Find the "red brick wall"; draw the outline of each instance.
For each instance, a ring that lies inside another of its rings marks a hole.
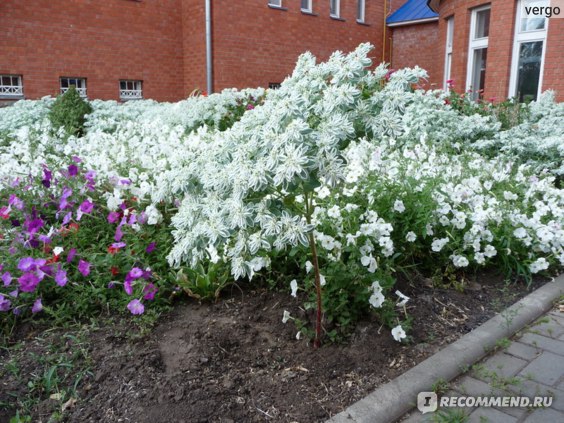
[[[86,77],[89,98],[119,99],[119,79],[143,79],[143,94],[145,98],[152,98],[163,101],[177,100],[183,97],[182,77],[183,71],[182,44],[182,15],[173,11],[180,10],[181,0],[153,0],[149,1],[115,0],[0,0],[0,73],[23,74],[25,98],[36,98],[46,95],[59,94],[59,76]]]
[[[186,97],[194,90],[206,91],[206,43],[205,0],[182,0],[183,32],[183,52],[184,74],[184,83],[183,91]]]
[[[393,45],[392,68],[397,69],[407,67],[413,67],[416,65],[428,71],[429,77],[428,83],[424,86],[435,89],[442,88],[440,76],[442,72],[438,69],[442,66],[438,59],[440,46],[439,42],[438,25],[437,21],[418,24],[394,27],[393,30]]]
[[[439,43],[438,68],[440,75],[438,80],[442,81],[444,69],[445,50],[446,34],[446,19],[454,14],[454,38],[451,77],[455,82],[455,90],[464,92],[466,85],[471,9],[482,5],[491,4],[491,19],[490,23],[484,99],[494,99],[499,100],[507,98],[509,91],[509,85],[515,26],[515,19],[517,3],[515,0],[444,0],[440,2],[439,13]],[[564,49],[564,21],[560,19],[550,19],[548,34],[548,48],[545,59],[545,71],[543,83],[543,90],[550,88],[558,90],[558,97],[560,101],[564,100],[564,88],[562,77],[564,66],[564,57],[562,53]]]
[[[564,102],[564,19],[558,18],[549,18],[547,37],[547,49],[545,55],[545,59],[543,81],[543,90],[552,89],[557,92],[557,99]]]
[[[333,50],[352,51],[359,43],[369,41],[377,47],[371,54],[375,64],[382,62],[383,1],[366,1],[366,26],[356,23],[356,0],[341,0],[341,16],[345,21],[331,19],[329,15],[329,0],[313,0],[313,12],[315,16],[301,13],[299,0],[284,0],[283,5],[288,10],[279,10],[267,7],[268,0],[213,0],[213,21],[214,89],[217,91],[227,87],[246,87],[267,86],[269,82],[280,82],[291,73],[300,54],[309,50],[320,60],[326,60]]]

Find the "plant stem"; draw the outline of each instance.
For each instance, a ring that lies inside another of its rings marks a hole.
[[[315,279],[315,284],[317,301],[316,320],[316,333],[314,343],[314,348],[319,348],[321,343],[321,337],[322,303],[322,293],[318,257],[316,247],[315,238],[312,231],[308,235],[313,264]],[[311,225],[312,204],[308,203],[310,202],[306,191],[304,194],[306,209],[306,222]]]

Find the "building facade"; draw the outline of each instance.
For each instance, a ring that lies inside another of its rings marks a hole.
[[[0,99],[38,98],[63,92],[71,85],[75,85],[80,93],[90,98],[122,100],[149,98],[161,101],[175,101],[186,97],[194,90],[207,91],[207,73],[206,0],[0,0]],[[210,5],[212,90],[216,91],[230,87],[245,88],[280,83],[293,69],[298,56],[308,50],[324,61],[335,50],[350,51],[363,41],[375,44],[374,58],[376,62],[382,61],[381,32],[385,29],[383,3],[371,0],[209,0]]]
[[[549,6],[549,0],[410,0],[387,19],[388,25],[392,28],[394,44],[392,63],[394,67],[419,65],[429,70],[431,86],[447,89],[450,84],[459,92],[470,91],[474,98],[498,101],[508,98],[517,98],[521,101],[536,99],[541,92],[550,89],[556,90],[558,101],[564,100],[564,16],[548,18],[540,16],[526,16],[525,6]],[[416,42],[419,49],[413,55],[405,54],[410,42]]]
[[[59,94],[74,84],[82,95],[92,98],[123,100],[149,98],[161,101],[174,101],[184,98],[196,89],[202,91],[277,85],[291,72],[299,55],[308,50],[324,61],[335,50],[350,51],[364,41],[376,46],[372,56],[375,63],[388,60],[394,68],[418,65],[429,72],[428,88],[446,88],[450,80],[457,91],[471,90],[476,97],[499,100],[516,96],[523,100],[536,98],[539,92],[550,88],[557,91],[559,100],[564,100],[564,54],[564,19],[522,17],[522,2],[545,4],[547,0],[183,0],[0,0],[0,102]]]

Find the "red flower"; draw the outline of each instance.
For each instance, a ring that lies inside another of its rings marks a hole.
[[[119,273],[119,269],[117,267],[113,266],[110,269],[111,274],[114,276],[118,275]]]
[[[50,264],[54,263],[59,262],[60,258],[60,256],[58,255],[54,255],[54,256],[47,260],[46,264]]]
[[[108,253],[112,254],[113,255],[117,253],[120,249],[116,247],[110,246],[107,249]]]
[[[79,224],[75,222],[73,222],[69,224],[68,228],[72,231],[77,232],[79,229]]]

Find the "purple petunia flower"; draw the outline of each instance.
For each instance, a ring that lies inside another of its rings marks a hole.
[[[67,263],[73,262],[72,261],[76,255],[77,251],[75,248],[73,248],[69,250],[66,261],[67,261]]]
[[[33,271],[42,266],[45,265],[46,261],[45,259],[35,259],[31,257],[26,257],[19,260],[18,265],[18,269],[24,272],[31,271]]]
[[[86,200],[82,202],[79,208],[82,213],[87,214],[91,213],[93,211],[94,205],[91,201],[87,200]]]
[[[116,283],[115,281],[110,281],[107,286],[108,289],[113,289],[115,287]]]
[[[127,306],[128,310],[133,314],[135,315],[139,315],[144,313],[144,305],[137,299],[133,299]]]
[[[14,290],[8,293],[8,295],[14,298],[17,298],[19,294],[19,290],[17,289]]]
[[[80,163],[83,161],[77,156],[72,156],[71,159],[76,163]]]
[[[44,223],[42,219],[38,218],[37,219],[27,220],[26,220],[25,224],[24,224],[27,230],[30,234],[33,234],[39,231],[39,229],[43,227]]]
[[[42,303],[41,298],[37,298],[39,299],[36,299],[32,307],[32,313],[37,313],[43,310],[43,306]]]
[[[107,219],[109,223],[116,223],[119,218],[119,213],[114,211],[113,211],[108,214]]]
[[[5,312],[10,310],[11,305],[11,301],[7,298],[0,294],[0,311]]]
[[[40,234],[38,237],[39,241],[43,242],[45,244],[50,244],[52,240],[51,239],[48,235]]]
[[[128,225],[135,225],[133,224],[137,223],[137,216],[133,213],[132,213],[129,218]]]
[[[124,283],[124,289],[125,291],[128,295],[132,295],[133,291],[132,283],[132,279],[126,277],[126,279]]]
[[[147,215],[143,210],[139,215],[137,219],[138,223],[142,225],[148,222],[148,217]]]
[[[9,200],[8,204],[11,206],[12,206],[18,210],[22,210],[24,207],[24,202],[15,195],[13,194],[11,194],[9,198]]]
[[[19,281],[21,291],[26,292],[33,292],[36,288],[40,281],[40,280],[34,273],[30,272],[27,272],[18,278],[18,283]]]
[[[124,242],[116,242],[111,245],[112,248],[118,249],[122,248],[126,246],[126,243]]]
[[[149,283],[144,287],[143,292],[144,296],[142,297],[146,300],[154,300],[155,294],[156,294],[158,290],[154,284],[153,283]]]
[[[115,236],[114,235],[114,240],[118,242],[123,238],[123,232],[121,229],[121,225],[122,227],[121,223],[116,229]]]
[[[78,168],[76,165],[72,164],[68,166],[68,172],[70,177],[75,177],[78,173]]]
[[[62,223],[63,225],[67,225],[70,221],[72,217],[72,212],[68,212],[64,217]]]
[[[155,242],[151,242],[146,248],[146,253],[152,253],[156,248],[156,244]]]
[[[143,270],[137,267],[134,267],[129,271],[127,275],[130,279],[134,280],[139,278],[143,276],[144,273]]]
[[[90,263],[86,261],[81,259],[79,262],[78,267],[79,272],[84,276],[86,277],[87,276],[90,274]]]
[[[61,287],[65,286],[68,282],[67,275],[66,271],[59,265],[54,279],[57,285]]]
[[[46,188],[49,188],[51,184],[52,174],[52,172],[46,167],[45,166],[43,170],[44,176],[42,183]]]
[[[11,276],[10,272],[5,272],[2,276],[1,278],[3,282],[4,286],[8,286],[10,285],[12,280],[12,276]]]

